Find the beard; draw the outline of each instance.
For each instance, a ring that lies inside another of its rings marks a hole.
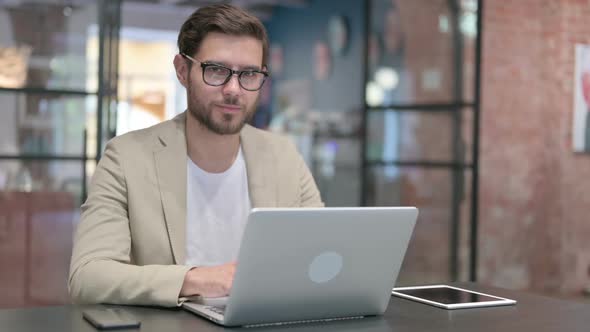
[[[188,83],[188,108],[189,114],[199,122],[203,126],[212,132],[221,135],[231,135],[239,133],[244,126],[253,118],[258,101],[258,97],[250,107],[240,104],[238,97],[224,96],[222,103],[227,105],[240,106],[243,111],[232,114],[225,113],[221,115],[221,119],[215,119],[213,112],[213,103],[206,104],[197,96],[192,86],[190,77]]]

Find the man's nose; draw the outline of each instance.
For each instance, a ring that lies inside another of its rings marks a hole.
[[[239,83],[239,80],[238,75],[234,74],[233,73],[230,77],[229,81],[224,85],[223,90],[224,94],[226,94],[237,95],[241,93],[241,87]]]

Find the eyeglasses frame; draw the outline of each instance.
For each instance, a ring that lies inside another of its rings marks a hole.
[[[207,62],[203,62],[196,59],[184,53],[180,53],[180,55],[186,58],[195,63],[198,63],[202,69],[202,78],[204,83],[211,86],[221,86],[227,84],[230,80],[233,75],[237,75],[239,84],[242,89],[249,91],[259,91],[263,86],[266,80],[270,75],[267,71],[255,70],[250,69],[246,70],[234,70],[225,66],[219,64]],[[212,66],[220,67],[229,71],[230,73],[222,83],[218,84],[211,84],[205,80],[205,69]],[[253,72],[263,74],[264,76],[259,88],[255,89],[249,89],[243,86],[241,80],[241,76],[245,73],[251,73]]]

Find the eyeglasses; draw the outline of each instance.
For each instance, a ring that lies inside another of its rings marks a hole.
[[[248,91],[255,91],[260,90],[269,74],[268,72],[256,70],[234,70],[218,64],[203,62],[197,60],[181,52],[181,55],[195,63],[199,63],[202,69],[202,78],[205,83],[211,86],[218,86],[225,85],[235,73],[238,77],[239,86]]]

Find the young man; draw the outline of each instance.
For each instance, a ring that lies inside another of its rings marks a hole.
[[[179,54],[173,59],[177,78],[187,90],[188,110],[175,118],[152,127],[117,137],[109,142],[93,177],[88,198],[82,207],[82,214],[75,238],[69,280],[69,290],[74,301],[80,303],[107,303],[175,306],[180,304],[184,297],[198,294],[209,297],[226,296],[231,288],[239,245],[250,207],[323,207],[318,190],[309,170],[293,144],[286,139],[254,128],[246,124],[255,111],[261,88],[266,78],[268,41],[265,29],[258,19],[239,9],[228,5],[214,5],[198,9],[182,26],[178,40]]]

